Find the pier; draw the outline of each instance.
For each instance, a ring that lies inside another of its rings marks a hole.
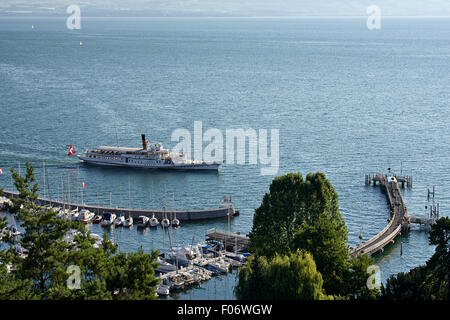
[[[382,174],[378,174],[374,175],[366,175],[365,181],[367,186],[373,183],[374,187],[378,184],[385,193],[390,207],[390,216],[389,223],[385,228],[372,238],[353,249],[353,254],[366,254],[371,255],[380,251],[383,251],[386,246],[393,242],[396,237],[401,234],[402,229],[404,230],[408,230],[410,226],[411,220],[407,213],[407,208],[405,204],[399,188],[399,182],[404,188],[405,182],[409,188],[412,186],[412,177],[408,176],[403,177],[389,176]]]
[[[174,210],[176,211],[150,210],[112,207],[96,206],[84,204],[68,203],[46,198],[38,198],[36,202],[39,205],[44,206],[48,205],[55,207],[65,208],[71,210],[78,208],[81,209],[86,209],[97,214],[102,214],[105,212],[110,212],[120,216],[121,214],[127,217],[128,216],[135,218],[142,216],[152,217],[153,213],[157,219],[163,219],[165,214],[171,220],[176,213],[176,218],[182,221],[193,221],[231,217],[238,215],[239,213],[231,203],[227,203],[217,208],[198,210]],[[7,197],[18,197],[18,192],[4,191],[3,195]]]
[[[221,241],[225,247],[225,248],[229,247],[233,247],[235,249],[232,251],[244,251],[248,250],[249,240],[248,236],[223,230],[214,228],[207,230],[206,234],[207,240]]]

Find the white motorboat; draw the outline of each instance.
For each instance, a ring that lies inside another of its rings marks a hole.
[[[176,266],[165,261],[158,256],[157,260],[155,261],[159,264],[157,268],[155,268],[155,271],[161,273],[167,273],[172,272],[177,270]]]
[[[125,217],[122,215],[121,215],[115,219],[114,223],[116,227],[123,226],[123,222],[125,221]]]
[[[144,228],[148,225],[149,221],[149,218],[145,216],[139,216],[136,221],[137,227]]]
[[[211,262],[207,265],[210,267],[220,273],[226,273],[228,272],[230,268],[230,264],[222,260],[216,260],[218,261]]]
[[[103,227],[107,227],[113,225],[114,222],[116,218],[116,215],[113,213],[109,212],[105,212],[104,214],[103,212],[103,217],[101,225]]]
[[[86,209],[82,209],[79,214],[79,220],[84,223],[86,223],[91,222],[94,216],[94,213]]]
[[[190,247],[174,247],[169,254],[167,261],[172,264],[179,267],[185,267],[193,265],[194,260],[198,257],[196,252]]]
[[[170,293],[170,286],[161,284],[159,285],[158,285],[156,289],[156,293],[160,296],[168,296]]]
[[[95,247],[96,249],[101,247],[102,246],[103,238],[100,236],[96,234],[92,234],[94,233],[90,234],[91,237],[95,239],[95,243],[93,245],[94,249]]]
[[[75,209],[70,211],[70,216],[72,221],[78,221],[79,219],[79,215],[78,208]]]
[[[191,160],[187,159],[186,155],[179,153],[171,153],[168,149],[164,149],[162,143],[157,143],[151,146],[150,145],[144,134],[142,134],[142,148],[131,148],[104,146],[100,146],[96,149],[86,150],[84,154],[77,155],[79,159],[87,163],[95,164],[99,165],[118,166],[136,167],[152,169],[190,170],[217,170],[221,162],[210,162]]]
[[[19,231],[17,229],[13,224],[12,226],[6,227],[2,230],[2,234],[5,236],[14,237],[21,235],[22,233]]]
[[[130,215],[128,218],[123,221],[123,226],[126,227],[131,227],[133,224],[133,219]]]

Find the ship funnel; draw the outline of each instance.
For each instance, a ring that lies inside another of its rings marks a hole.
[[[143,134],[141,135],[142,139],[142,145],[144,150],[147,150],[147,142],[145,134]]]

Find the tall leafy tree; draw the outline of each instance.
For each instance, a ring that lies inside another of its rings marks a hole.
[[[335,190],[323,173],[308,174],[305,181],[300,173],[290,173],[283,176],[275,178],[270,187],[270,192],[264,195],[261,206],[255,210],[252,230],[250,234],[250,249],[252,253],[269,257],[279,254],[283,255],[301,249],[305,250],[311,253],[324,280],[324,287],[329,294],[343,294],[342,287],[345,272],[348,268],[349,264],[347,241],[347,231],[345,223],[339,211],[338,196]]]
[[[251,258],[251,262],[241,269],[239,274],[240,280],[235,290],[238,299],[289,300],[314,300],[331,299],[332,297],[325,295],[322,287],[323,281],[320,273],[317,271],[316,266],[311,254],[303,251],[299,251],[286,255],[276,255],[270,260],[263,256]]]

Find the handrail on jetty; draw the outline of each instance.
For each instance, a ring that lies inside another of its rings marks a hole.
[[[377,174],[373,176],[366,175],[366,185],[370,185],[372,181],[374,186],[379,183],[380,187],[384,189],[390,206],[390,210],[391,218],[389,223],[383,230],[366,242],[363,243],[352,250],[353,255],[364,254],[372,255],[377,252],[384,250],[384,247],[393,242],[396,237],[401,234],[402,228],[409,228],[410,224],[410,219],[408,215],[406,206],[399,188],[399,181],[403,186],[405,182],[409,185],[408,186],[412,185],[412,178],[408,177],[403,177],[389,176],[381,174]]]

